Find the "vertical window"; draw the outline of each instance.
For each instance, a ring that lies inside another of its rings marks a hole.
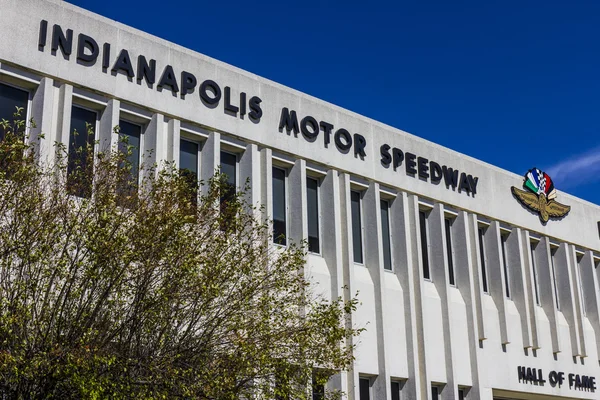
[[[465,390],[463,389],[459,389],[458,392],[458,400],[464,400],[465,398]]]
[[[124,154],[126,161],[124,167],[127,171],[122,181],[119,182],[119,192],[126,194],[132,194],[137,186],[139,177],[140,155],[141,134],[142,128],[141,126],[122,120],[119,123],[119,139],[118,148],[120,153]]]
[[[501,239],[501,243],[502,257],[504,273],[505,281],[505,294],[507,298],[510,298],[510,279],[509,270],[507,262],[507,251],[506,249],[508,236],[502,234]]]
[[[325,386],[317,382],[316,376],[313,375],[312,382],[312,400],[324,400],[325,398]]]
[[[97,117],[96,112],[73,106],[71,114],[67,174],[67,186],[69,194],[71,194],[82,197],[89,197],[91,194],[92,172],[93,165],[92,161],[94,141],[95,130]]]
[[[280,168],[272,167],[272,189],[273,211],[273,240],[275,244],[286,245],[286,189],[285,185],[286,177],[286,171]]]
[[[428,254],[428,244],[427,221],[427,217],[426,212],[421,210],[419,213],[420,235],[421,247],[421,251],[423,267],[423,275],[425,279],[430,279],[429,257]]]
[[[359,381],[359,388],[360,400],[369,400],[371,399],[370,392],[370,379],[368,378],[360,378]]]
[[[353,250],[353,257],[355,263],[363,263],[362,238],[361,211],[361,194],[355,191],[351,191],[351,206],[352,228]]]
[[[436,386],[432,386],[431,389],[432,396],[432,400],[438,400],[440,399],[439,392],[439,388]]]
[[[233,154],[221,151],[220,155],[221,165],[221,173],[225,175],[226,177],[225,187],[223,189],[223,193],[221,197],[221,203],[223,203],[232,200],[235,195],[236,191],[237,173],[237,156]]]
[[[380,200],[381,219],[382,237],[383,257],[383,261],[384,269],[388,270],[392,270],[391,249],[390,219],[389,218],[389,202],[386,200]]]
[[[198,185],[198,161],[199,147],[198,143],[193,142],[182,139],[180,141],[179,168],[180,174],[185,180],[189,187],[192,204],[197,205]]]
[[[319,218],[318,184],[317,179],[307,177],[307,193],[308,239],[308,251],[315,253],[319,253],[320,251]]]
[[[487,271],[486,266],[486,261],[484,245],[484,228],[478,228],[479,242],[479,251],[481,267],[482,285],[484,293],[488,293]]]
[[[539,307],[540,303],[538,281],[537,271],[535,259],[535,247],[534,243],[530,243],[531,257],[531,263],[533,275],[533,279],[535,296],[536,303]]]
[[[9,86],[4,84],[0,84],[0,121],[4,120],[8,121],[12,132],[13,122],[14,120],[21,121],[27,121],[27,109],[29,97],[29,92]],[[16,107],[23,108],[23,111],[21,112],[19,117],[15,118],[14,115],[17,111]],[[0,127],[0,140],[4,139],[6,131],[1,127]],[[21,134],[25,132],[15,132]]]
[[[396,381],[391,381],[391,400],[400,400],[400,396],[401,386],[400,382]]]
[[[560,312],[560,302],[558,289],[557,284],[555,268],[555,254],[557,249],[552,249],[550,259],[551,259],[552,277],[553,281],[554,291],[556,302],[556,307]]]
[[[581,304],[583,315],[585,316],[587,315],[586,311],[586,307],[585,294],[583,284],[583,276],[582,278],[583,270],[583,266],[581,263],[583,256],[577,256],[577,270],[578,284],[581,295]]]
[[[445,225],[446,247],[446,255],[448,267],[448,273],[449,281],[450,285],[455,285],[455,280],[453,260],[453,254],[452,241],[451,228],[452,222],[450,218],[445,218]]]

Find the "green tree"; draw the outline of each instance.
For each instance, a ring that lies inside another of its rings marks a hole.
[[[219,204],[226,183],[218,174],[201,190],[171,165],[145,168],[139,188],[132,180],[124,152],[93,152],[93,141],[69,162],[65,147],[58,146],[56,160],[51,166],[38,162],[33,145],[23,141],[24,122],[1,122],[6,137],[0,144],[0,398],[17,399],[49,398],[116,399],[298,399],[309,398],[312,380],[322,384],[334,374],[351,366],[353,349],[347,338],[360,334],[346,322],[356,306],[356,299],[328,301],[315,295],[303,270],[306,255],[303,245],[277,249],[270,244],[269,224],[260,220],[258,210],[244,201],[244,192],[228,197],[225,204]]]

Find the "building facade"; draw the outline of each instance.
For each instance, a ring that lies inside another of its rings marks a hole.
[[[355,326],[367,328],[358,341],[354,366],[327,384],[347,391],[347,399],[446,399],[597,399],[600,374],[600,289],[597,267],[600,260],[599,207],[564,193],[553,194],[549,179],[533,169],[528,190],[519,176],[105,18],[58,0],[0,0],[0,118],[9,118],[16,104],[38,125],[29,132],[32,141],[40,138],[38,153],[43,160],[53,161],[55,141],[68,146],[74,141],[71,132],[92,124],[99,149],[117,145],[120,136],[112,130],[117,124],[137,149],[133,162],[150,149],[153,162],[170,161],[201,179],[208,179],[219,166],[237,186],[249,179],[251,186],[249,201],[266,205],[266,213],[273,221],[275,245],[286,245],[288,241],[308,240],[307,269],[318,293],[333,297],[358,294],[361,304],[352,321]]]

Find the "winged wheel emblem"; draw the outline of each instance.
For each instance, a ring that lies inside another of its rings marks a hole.
[[[565,205],[556,201],[555,199],[557,195],[554,185],[549,175],[536,168],[532,168],[525,174],[523,186],[526,190],[523,190],[513,186],[511,190],[514,196],[525,206],[531,210],[539,213],[540,220],[545,223],[551,218],[559,218],[563,217],[571,210],[571,206]]]

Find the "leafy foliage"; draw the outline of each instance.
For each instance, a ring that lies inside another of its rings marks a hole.
[[[33,146],[23,140],[23,122],[1,122],[6,138],[0,143],[0,394],[9,398],[153,399],[176,398],[202,399],[279,398],[300,399],[309,398],[312,378],[321,384],[352,362],[352,348],[346,339],[360,333],[345,322],[356,305],[356,300],[332,302],[314,295],[304,271],[305,247],[274,248],[270,242],[269,224],[256,218],[257,210],[245,202],[243,190],[220,204],[226,181],[218,174],[202,188],[168,164],[158,170],[144,165],[139,186],[131,180],[131,168],[127,167],[127,154],[117,151],[98,153],[92,140],[75,158],[58,145],[55,160],[50,166],[37,161]]]

